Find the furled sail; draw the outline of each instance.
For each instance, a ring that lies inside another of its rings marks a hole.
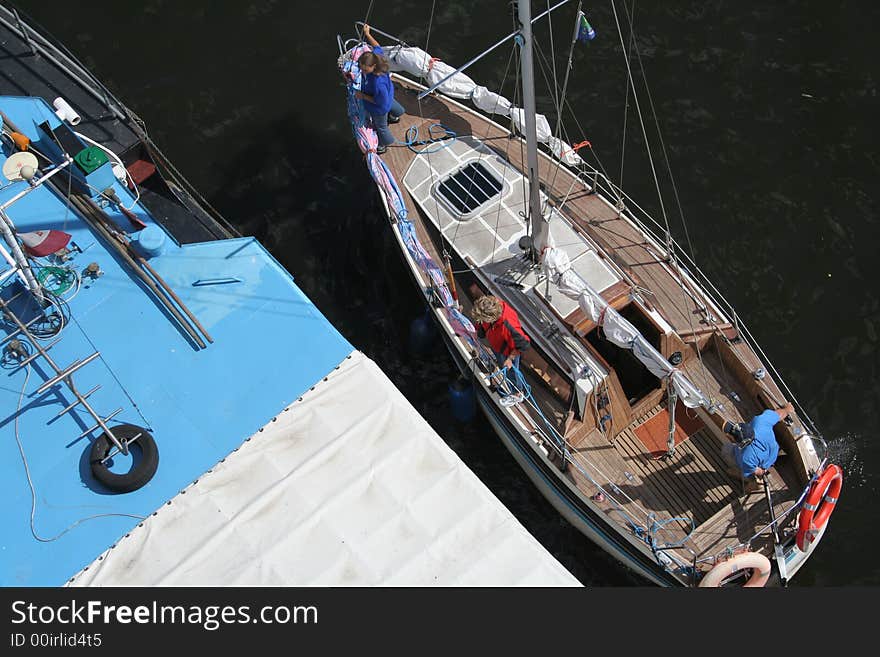
[[[471,78],[460,72],[456,73],[453,67],[433,57],[421,48],[413,47],[393,46],[384,49],[389,61],[391,71],[402,71],[426,80],[429,86],[433,86],[448,76],[452,75],[440,84],[436,89],[449,97],[472,101],[476,107],[482,111],[510,118],[519,134],[525,133],[525,110],[512,105],[511,101],[502,96],[476,84]],[[547,144],[554,156],[569,165],[576,166],[584,162],[571,146],[554,136],[546,116],[538,113],[535,117],[538,141]]]
[[[673,367],[633,325],[608,304],[603,297],[572,269],[567,254],[560,249],[550,247],[545,251],[542,262],[544,270],[548,277],[558,288],[561,293],[577,301],[582,311],[602,329],[607,339],[615,345],[632,351],[636,358],[655,376],[661,379],[669,379],[683,404],[690,408],[701,406],[708,408],[710,403],[700,390],[680,371]]]

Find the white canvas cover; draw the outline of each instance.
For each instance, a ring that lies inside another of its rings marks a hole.
[[[536,126],[536,132],[537,140],[542,143],[549,143],[552,133],[549,123],[545,116],[541,114],[535,114]],[[525,110],[521,108],[516,107],[510,110],[510,115],[516,128],[521,134],[525,134]]]
[[[397,72],[403,71],[419,78],[426,78],[431,57],[427,52],[420,48],[414,47],[407,47],[396,46],[384,48],[390,65],[390,71]]]
[[[508,99],[477,84],[469,77],[463,73],[457,73],[440,85],[437,90],[453,98],[471,100],[479,110],[512,118],[514,126],[520,133],[524,134],[525,111],[521,108],[514,107]],[[429,88],[456,70],[454,66],[433,58],[423,49],[415,47],[392,46],[384,49],[390,65],[390,70],[396,72],[404,72],[427,81]],[[548,120],[541,114],[536,114],[537,140],[548,145],[554,156],[567,164],[575,166],[584,162],[567,143],[553,136]]]
[[[579,582],[548,553],[458,458],[372,361],[355,351],[338,368],[216,466],[138,526],[69,582],[69,586],[579,586]]]
[[[496,114],[506,117],[510,115],[512,104],[508,99],[494,92],[492,92],[483,86],[476,86],[472,94],[471,100],[477,108],[484,112]]]
[[[570,145],[563,141],[551,135],[548,143],[553,154],[556,158],[571,166],[578,166],[584,163],[582,159]]]
[[[477,85],[472,79],[463,73],[454,73],[455,68],[439,60],[434,60],[430,63],[427,78],[427,82],[429,86],[433,86],[451,74],[454,74],[443,82],[437,89],[439,91],[451,97],[461,99],[470,99],[473,92]]]

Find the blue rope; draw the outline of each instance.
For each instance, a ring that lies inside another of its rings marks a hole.
[[[659,521],[655,519],[654,514],[651,514],[651,524],[650,529],[651,545],[658,549],[677,548],[684,544],[691,536],[695,530],[695,525],[693,519],[685,517],[673,517]],[[690,523],[691,529],[683,539],[675,543],[666,543],[662,545],[658,545],[654,544],[654,537],[659,529],[661,529],[667,524],[674,521]]]
[[[522,393],[524,398],[529,400],[532,406],[537,412],[549,430],[551,435],[558,446],[565,453],[567,452],[564,441],[560,436],[553,425],[544,414],[540,408],[537,402],[532,395],[531,388],[527,383],[524,376],[519,368],[515,365],[510,368],[502,368],[499,372],[505,376],[504,378],[512,384],[514,389]],[[508,372],[512,373],[512,377],[506,376]]]
[[[456,133],[439,123],[435,123],[428,126],[428,130],[429,134],[427,139],[419,139],[419,126],[415,125],[410,126],[407,130],[405,144],[409,150],[417,154],[428,154],[440,151],[440,150],[449,146],[457,137]],[[443,134],[435,135],[435,129],[443,130]],[[428,144],[436,144],[440,144],[434,147],[428,146]],[[425,146],[419,150],[417,146]]]

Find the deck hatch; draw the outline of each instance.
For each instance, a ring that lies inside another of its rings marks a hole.
[[[500,194],[503,184],[488,168],[478,161],[472,161],[438,184],[437,193],[443,200],[459,214],[463,215],[471,213],[492,198]]]

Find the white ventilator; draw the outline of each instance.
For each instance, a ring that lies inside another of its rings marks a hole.
[[[55,113],[58,118],[63,121],[67,121],[71,125],[76,126],[82,121],[80,116],[62,97],[58,97],[53,100],[53,105],[56,111]]]

